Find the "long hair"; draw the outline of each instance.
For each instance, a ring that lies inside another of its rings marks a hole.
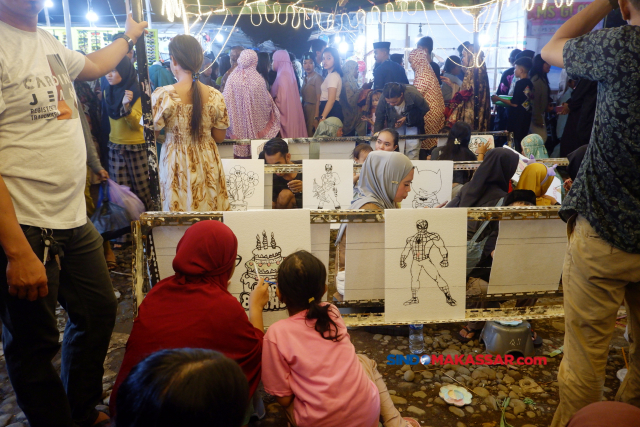
[[[330,304],[320,305],[325,291],[327,273],[324,264],[312,254],[306,251],[298,251],[286,257],[279,267],[277,279],[279,292],[290,311],[298,311],[307,310],[306,320],[315,320],[315,330],[326,340],[337,342],[342,338],[338,333],[338,327],[330,312],[332,306]]]
[[[471,135],[471,127],[467,122],[457,121],[450,130],[446,144],[441,150],[437,160],[468,161],[473,161],[477,160],[476,156],[470,151],[469,146]]]
[[[194,37],[187,35],[178,35],[173,38],[169,44],[169,53],[173,58],[184,70],[189,71],[195,76],[201,69],[204,57],[202,47]],[[198,142],[200,134],[202,121],[203,99],[202,90],[199,84],[199,79],[193,78],[190,92],[192,97],[192,114],[190,124],[190,131],[194,143]]]
[[[339,52],[334,48],[325,48],[323,52],[323,56],[325,52],[326,53],[330,53],[334,60],[334,63],[333,72],[338,73],[342,78],[343,74],[341,65],[341,61]],[[328,76],[328,74],[325,69],[325,78],[327,74]]]
[[[267,83],[269,80],[270,61],[269,53],[265,52],[257,52],[258,59],[258,63],[256,68],[258,72],[264,79]]]
[[[548,74],[544,71],[543,67],[546,63],[540,54],[537,54],[533,60],[533,64],[529,72],[529,77],[532,78],[536,76],[542,80],[549,86]]]
[[[149,356],[133,368],[119,389],[116,401],[117,411],[114,427],[167,427],[182,426],[241,427],[249,401],[249,389],[246,377],[237,363],[216,351],[201,349],[172,349],[157,352]]]

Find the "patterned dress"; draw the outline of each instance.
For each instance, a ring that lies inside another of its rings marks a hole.
[[[182,103],[174,87],[170,85],[156,89],[152,95],[153,117],[156,132],[165,127],[166,140],[161,151],[159,166],[159,176],[162,207],[163,211],[185,212],[225,211],[230,209],[224,173],[216,143],[211,134],[212,128],[227,129],[230,123],[222,93],[211,87],[200,86],[206,101],[203,106],[200,139],[196,141],[191,140],[190,123],[193,105]]]
[[[430,109],[424,117],[426,134],[437,134],[441,131],[445,124],[444,108],[444,100],[438,80],[431,66],[425,51],[421,49],[416,49],[410,52],[409,58],[415,73],[414,85],[428,103]],[[437,145],[437,139],[427,139],[422,141],[422,148],[427,150],[431,149]]]
[[[465,75],[460,93],[468,92],[472,96],[468,97],[464,97],[456,102],[453,98],[449,107],[452,111],[448,119],[447,126],[452,127],[455,122],[459,120],[468,123],[474,131],[488,131],[491,113],[489,82],[484,55],[481,54],[480,61],[481,67],[474,67],[474,57],[465,50],[463,61],[464,67],[472,67],[465,69]],[[474,85],[476,81],[476,76],[478,87],[478,100],[477,107],[474,98]]]

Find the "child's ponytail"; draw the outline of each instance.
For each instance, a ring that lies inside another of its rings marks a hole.
[[[323,296],[325,292],[326,276],[326,268],[320,260],[307,251],[298,251],[288,256],[282,263],[278,271],[278,285],[283,301],[291,312],[307,310],[306,319],[315,320],[315,329],[325,340],[338,341],[342,338],[338,333],[338,327],[332,316],[330,304],[321,305]]]

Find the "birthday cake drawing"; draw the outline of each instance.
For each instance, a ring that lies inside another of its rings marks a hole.
[[[244,264],[246,269],[240,279],[243,286],[243,291],[239,297],[240,302],[245,309],[249,311],[249,298],[250,292],[254,289],[257,284],[259,279],[256,270],[261,278],[271,282],[276,282],[278,269],[283,260],[281,248],[277,244],[273,233],[271,233],[271,238],[268,242],[267,232],[263,231],[261,240],[260,235],[255,236],[257,240],[256,247],[252,252],[254,256]],[[269,284],[269,301],[263,310],[268,311],[274,311],[283,310],[287,307],[280,302],[276,294],[276,284]]]

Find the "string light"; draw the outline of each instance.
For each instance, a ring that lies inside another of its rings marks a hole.
[[[384,24],[389,22],[402,20],[405,13],[409,16],[414,16],[418,11],[422,11],[431,33],[435,34],[430,24],[426,8],[423,0],[402,0],[388,1],[383,9],[387,19],[382,20],[382,12],[378,6],[372,5],[368,12],[361,8],[355,12],[355,20],[347,13],[339,13],[339,25],[335,25],[338,13],[327,13],[301,6],[301,0],[288,4],[284,7],[277,1],[271,3],[267,0],[253,0],[243,5],[231,31],[225,41],[220,51],[224,49],[241,15],[250,15],[251,24],[258,27],[264,21],[271,24],[291,25],[295,30],[303,25],[307,30],[317,26],[321,33],[336,34],[338,47],[344,49],[343,40],[337,33],[346,32],[356,46],[366,45],[366,41],[361,34],[356,37],[357,32],[352,31],[366,24],[368,14],[372,15],[370,22]],[[446,4],[441,0],[435,0],[432,7],[444,25],[459,42],[459,39],[439,13],[438,7],[447,9],[454,18],[458,26],[462,28],[468,33],[483,33],[485,42],[495,18],[499,2],[503,2],[508,8],[512,0],[488,0],[481,4],[466,6],[457,6]],[[186,33],[204,18],[200,34],[212,15],[225,12],[225,20],[231,13],[222,0],[220,8],[203,13],[201,3],[197,0],[197,13],[187,13],[183,0],[162,0],[162,13],[171,23],[176,18],[183,18]],[[455,10],[472,16],[473,20],[472,30],[467,29],[456,16]],[[476,53],[469,51],[474,57],[471,68],[484,64],[482,48]],[[535,0],[522,0],[522,9],[530,11],[535,7]],[[555,6],[559,8],[565,4],[570,7],[575,0],[554,0]],[[223,37],[220,33],[223,23],[213,41],[222,42]],[[542,11],[548,6],[549,0],[543,0]],[[195,17],[195,21],[189,26],[189,16]],[[498,14],[498,21],[502,16],[502,10]],[[344,24],[345,15],[349,24]],[[484,15],[484,21],[479,20]]]
[[[161,13],[166,16],[168,21],[173,22],[176,17],[181,19],[183,10],[185,10],[183,0],[163,0],[162,5]]]

